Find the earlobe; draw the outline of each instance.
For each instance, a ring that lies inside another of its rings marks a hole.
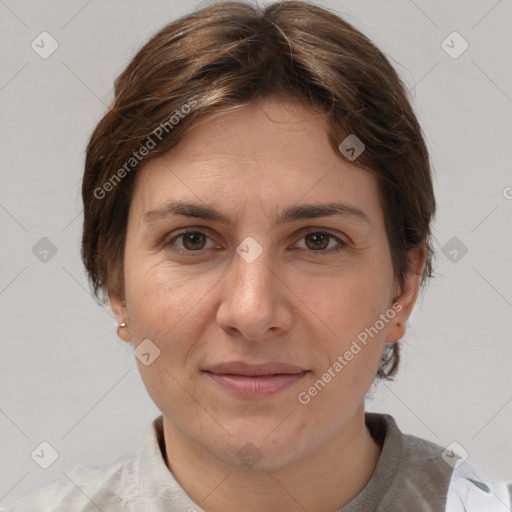
[[[405,327],[405,323],[396,318],[392,325],[388,328],[386,336],[386,343],[391,343],[395,342],[399,340],[404,336],[406,331]]]
[[[128,326],[125,322],[123,322],[118,325],[117,329],[117,333],[118,337],[124,341],[128,342],[132,341],[130,332]]]
[[[397,341],[405,335],[406,329],[406,322],[411,313],[417,298],[425,266],[427,253],[424,244],[413,248],[409,251],[409,255],[411,262],[410,270],[399,293],[395,297],[393,308],[397,313],[392,324],[387,331],[386,342],[389,343]]]
[[[129,342],[132,340],[130,331],[128,323],[128,317],[126,307],[126,303],[125,299],[114,293],[110,292],[108,293],[110,305],[115,317],[118,322],[117,333],[118,337],[124,341]]]

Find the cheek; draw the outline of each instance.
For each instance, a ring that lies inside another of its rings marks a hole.
[[[141,377],[149,394],[159,408],[171,417],[185,410],[189,410],[192,416],[198,414],[185,389],[192,389],[195,369],[187,367],[187,360],[194,347],[194,341],[199,336],[195,331],[203,326],[197,315],[201,313],[199,305],[203,287],[200,282],[191,284],[189,277],[164,261],[152,261],[148,258],[137,267],[133,259],[126,267],[126,292],[129,318],[135,349],[142,340],[149,339],[158,347],[160,353],[153,363],[147,366],[137,361]]]
[[[309,316],[318,326],[315,336],[316,350],[320,350],[324,356],[318,360],[310,379],[304,390],[307,394],[309,389],[320,396],[314,399],[314,408],[321,410],[328,404],[336,403],[340,411],[349,409],[364,396],[377,371],[385,344],[386,331],[391,322],[384,323],[379,319],[389,308],[388,298],[391,279],[382,269],[366,267],[358,269],[341,270],[327,278],[316,281],[316,287],[309,279],[303,279],[298,293],[302,293],[309,311]]]
[[[366,270],[351,268],[333,272],[326,276],[312,278],[303,276],[297,278],[293,287],[294,292],[308,308],[312,317],[316,317],[320,325],[336,339],[346,340],[351,336],[355,336],[364,328],[374,324],[380,314],[385,312],[390,305],[388,300],[391,281],[386,273],[370,268]]]
[[[132,259],[126,267],[126,292],[128,307],[128,314],[134,340],[151,339],[163,350],[167,353],[171,352],[176,361],[179,352],[187,353],[187,345],[184,340],[193,340],[195,331],[203,326],[206,309],[205,297],[219,279],[206,273],[202,275],[190,275],[183,269],[161,258],[157,259],[146,258],[146,261],[137,262]]]
[[[175,306],[186,307],[182,300],[187,300],[187,296],[190,296],[190,287],[184,295],[183,290],[186,286],[186,277],[159,256],[142,256],[138,258],[127,258],[125,265],[126,291],[128,302],[132,306],[131,311],[140,320],[144,320],[148,314],[150,319],[176,310]]]
[[[385,344],[387,324],[383,324],[379,316],[387,311],[382,295],[371,286],[362,286],[360,282],[350,286],[345,281],[345,288],[332,290],[327,298],[316,298],[316,306],[325,316],[325,323],[329,327],[327,336],[316,335],[316,350],[320,350],[323,355],[313,369],[313,373],[301,389],[303,400],[310,400],[312,416],[326,414],[329,409],[341,420],[358,406],[368,390],[378,369]]]
[[[173,303],[176,299],[175,283],[164,273],[158,265],[152,265],[147,262],[137,267],[131,267],[137,270],[132,273],[128,268],[126,286],[130,317],[133,326],[138,329],[145,329],[149,326],[157,327],[173,311],[177,312]]]

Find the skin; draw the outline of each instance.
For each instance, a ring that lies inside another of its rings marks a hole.
[[[412,268],[402,289],[396,285],[376,180],[370,172],[355,167],[335,153],[328,142],[325,121],[307,107],[294,102],[269,98],[237,111],[208,119],[192,129],[171,152],[146,164],[138,174],[128,220],[124,267],[124,297],[109,294],[115,316],[128,327],[118,331],[121,338],[135,346],[149,338],[162,352],[149,367],[137,361],[146,389],[163,414],[167,465],[190,497],[206,511],[333,511],[347,504],[365,487],[375,468],[382,449],[372,438],[364,423],[364,398],[374,378],[385,344],[400,339],[405,333],[405,324],[415,302],[425,261],[424,248],[411,249]],[[309,370],[303,379],[280,393],[264,398],[241,398],[231,395],[200,370],[210,365],[235,359],[256,363],[283,361]],[[394,298],[403,308],[306,406],[296,398],[320,378],[361,332],[392,307]],[[273,225],[280,212],[291,205],[342,202],[365,211],[369,225],[351,217],[327,216]],[[214,206],[230,219],[230,228],[218,221],[176,215],[145,221],[143,214],[173,199]],[[238,255],[235,248],[251,235],[264,250],[251,264]],[[250,441],[262,457],[253,467],[245,466],[236,453]],[[190,242],[176,233],[181,227],[205,233]],[[348,243],[336,252],[339,243],[333,237],[311,239],[311,233],[330,233]]]

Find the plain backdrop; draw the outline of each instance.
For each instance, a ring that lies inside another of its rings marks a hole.
[[[8,505],[28,490],[58,477],[76,465],[101,466],[139,447],[147,428],[159,412],[150,399],[140,379],[131,347],[116,337],[116,321],[91,296],[79,256],[82,215],[80,190],[85,144],[112,97],[113,81],[137,50],[160,26],[205,4],[192,1],[0,0],[1,58],[0,70],[1,154],[0,219],[1,239],[0,262],[0,437],[0,505]],[[491,474],[512,481],[512,334],[512,170],[512,69],[510,63],[512,4],[511,0],[435,1],[414,0],[372,1],[325,0],[317,3],[335,10],[371,38],[391,60],[408,87],[431,153],[438,207],[434,230],[437,254],[436,273],[413,312],[403,344],[403,362],[396,382],[380,384],[367,409],[392,414],[403,431],[446,446],[455,441],[469,453],[469,460]],[[50,469],[39,468],[30,455],[45,440],[59,453]],[[45,60],[30,45],[48,31],[59,47]],[[467,41],[468,49],[454,58]]]

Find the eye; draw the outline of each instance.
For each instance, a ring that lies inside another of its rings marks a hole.
[[[188,230],[177,234],[174,237],[164,244],[166,248],[168,248],[173,251],[189,253],[196,252],[200,252],[204,249],[211,249],[213,248],[211,239],[203,232],[194,230]],[[210,246],[206,245],[209,240],[210,242]]]
[[[206,250],[215,248],[215,245],[209,236],[202,231],[194,230],[185,230],[176,234],[164,243],[165,248],[175,252],[194,257],[199,256]],[[304,243],[301,247],[300,243],[295,244],[296,248],[304,249],[315,256],[336,253],[349,244],[339,237],[329,232],[316,230],[307,233],[299,240]]]
[[[305,247],[299,247],[304,248],[315,255],[330,253],[334,253],[342,249],[348,244],[338,237],[331,233],[323,231],[311,231],[301,238],[305,243]]]

